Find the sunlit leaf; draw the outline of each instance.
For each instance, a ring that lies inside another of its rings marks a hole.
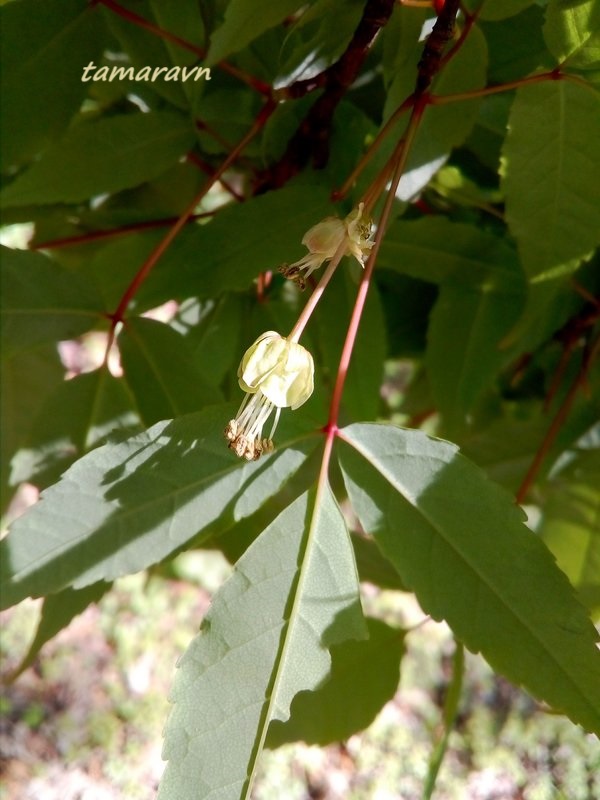
[[[543,505],[543,515],[539,533],[556,557],[560,566],[579,590],[582,601],[598,612],[600,608],[600,450],[590,450],[581,452],[571,464],[551,481],[545,491],[546,499]]]
[[[546,22],[544,26],[544,36],[549,48],[560,64],[568,58],[568,63],[575,63],[579,66],[596,67],[600,66],[600,5],[594,0],[579,0],[575,2],[571,0],[549,0],[546,11]]]
[[[292,702],[290,719],[284,723],[275,720],[268,730],[267,747],[278,747],[285,743],[302,740],[307,743],[322,745],[340,741],[367,727],[386,702],[392,699],[398,687],[400,664],[404,651],[404,632],[370,617],[367,621],[369,637],[366,641],[349,641],[331,648],[331,676],[327,682],[314,691],[299,693]],[[357,686],[362,688],[357,694]]]
[[[251,464],[237,458],[227,449],[222,430],[235,411],[230,406],[220,406],[159,424],[122,442],[103,445],[76,462],[57,483],[41,494],[43,499],[15,522],[0,544],[3,607],[11,606],[30,595],[37,596],[60,591],[66,587],[82,588],[100,580],[108,580],[140,570],[160,561],[198,536],[197,543],[231,526],[234,522],[252,514],[288,480],[320,440],[314,437],[281,433],[276,453]]]
[[[273,521],[237,564],[233,575],[217,593],[198,635],[182,658],[171,697],[174,703],[165,733],[164,757],[169,761],[159,789],[159,800],[177,799],[194,794],[198,799],[218,796],[225,800],[249,799],[258,758],[264,746],[269,724],[274,720],[287,721],[291,702],[300,691],[316,689],[329,674],[331,659],[327,648],[353,638],[363,638],[366,632],[359,601],[357,578],[352,550],[343,518],[327,485],[322,492],[304,494]]]
[[[376,537],[385,555],[393,562],[406,586],[414,591],[422,608],[436,620],[444,619],[472,652],[481,652],[493,667],[593,732],[600,732],[600,653],[596,646],[597,634],[584,609],[575,598],[573,589],[543,544],[526,526],[511,497],[491,482],[450,443],[432,439],[419,431],[403,430],[388,424],[356,424],[343,429],[340,459],[351,501],[364,529]]]
[[[13,485],[23,481],[29,481],[43,487],[57,480],[65,469],[114,430],[132,427],[140,421],[123,380],[114,378],[105,367],[92,372],[79,375],[67,381],[62,381],[45,403],[33,421],[29,435],[22,443],[11,464],[10,479]]]

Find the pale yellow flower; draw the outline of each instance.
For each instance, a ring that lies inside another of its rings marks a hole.
[[[304,257],[290,265],[285,264],[280,267],[280,271],[287,277],[295,281],[303,289],[307,278],[327,260],[331,259],[341,245],[345,242],[345,247],[343,255],[353,255],[363,268],[370,250],[374,243],[371,238],[372,228],[372,221],[364,215],[364,203],[360,203],[344,220],[334,217],[328,217],[309,229],[303,237],[302,242],[309,251]]]
[[[230,448],[239,456],[251,461],[259,458],[262,453],[273,451],[272,438],[278,421],[281,408],[289,407],[295,409],[302,405],[312,394],[314,386],[314,364],[311,354],[297,342],[292,342],[271,330],[260,336],[244,354],[238,370],[239,386],[247,393],[235,418],[229,422],[225,432]],[[263,438],[262,429],[270,415],[276,409],[274,424],[268,438]]]

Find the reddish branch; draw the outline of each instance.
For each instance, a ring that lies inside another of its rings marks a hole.
[[[206,174],[212,175],[214,171],[213,167],[194,152],[188,154],[187,159],[189,162],[194,164]],[[245,198],[227,181],[221,176],[220,181],[221,185],[225,188],[234,199],[239,202],[243,202]]]
[[[580,313],[569,320],[553,337],[563,345],[563,351],[545,400],[544,410],[548,410],[552,403],[561,385],[567,367],[573,353],[585,338],[588,332],[600,319],[600,300],[590,296],[591,309],[588,305]]]
[[[444,5],[425,44],[422,56],[418,64],[418,74],[416,82],[416,95],[424,95],[429,89],[434,78],[443,65],[443,59],[446,46],[453,36],[456,17],[459,5],[459,1],[448,0]]]
[[[447,0],[440,14],[429,38],[433,40],[432,46],[426,43],[423,56],[419,63],[412,112],[404,135],[397,145],[391,160],[393,167],[391,182],[377,228],[374,244],[366,264],[353,309],[339,364],[330,406],[328,423],[325,428],[328,444],[334,436],[339,435],[338,422],[341,399],[350,362],[380,246],[386,231],[398,186],[413,142],[421,122],[428,100],[428,88],[441,66],[441,60],[445,46],[453,34],[459,0]]]
[[[122,18],[150,32],[167,41],[171,42],[201,58],[206,57],[206,51],[190,42],[170,32],[163,29],[141,16],[124,7],[114,0],[92,0],[91,6],[100,5],[104,6]],[[227,62],[220,62],[219,67],[225,72],[230,74],[265,96],[270,98],[272,91],[268,84],[257,78],[247,74]]]
[[[111,332],[106,350],[107,356],[112,344],[117,324],[122,321],[129,304],[156,264],[188,221],[198,204],[212,186],[240,155],[247,145],[265,125],[275,108],[275,101],[269,99],[258,114],[251,128],[217,169],[186,209],[144,262],[123,294],[116,310],[111,314],[107,315],[111,321]]]
[[[147,220],[104,230],[92,231],[81,234],[44,241],[28,245],[33,250],[49,250],[72,245],[83,244],[99,240],[137,232],[145,230],[159,228],[174,224],[180,218],[173,216],[151,220]],[[200,219],[214,216],[217,210],[192,214],[187,217],[187,223]]]
[[[318,88],[323,89],[323,93],[312,106],[289,143],[283,157],[262,176],[258,190],[263,192],[283,185],[311,161],[316,168],[324,167],[329,155],[329,144],[333,115],[339,103],[356,78],[360,69],[377,34],[388,22],[394,8],[394,0],[367,0],[361,19],[347,48],[337,62],[314,78],[307,80],[300,80],[278,93],[278,97],[292,99],[301,97]]]
[[[588,337],[586,343],[580,368],[552,421],[544,438],[516,494],[517,503],[522,504],[535,480],[544,461],[571,409],[578,391],[586,386],[588,375],[592,364],[600,349],[600,336],[593,340]]]

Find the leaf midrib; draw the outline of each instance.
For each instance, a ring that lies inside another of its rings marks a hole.
[[[371,458],[369,452],[361,447],[357,443],[340,431],[337,436],[349,445],[367,461],[387,482],[397,492],[415,509],[419,512],[435,533],[439,535],[464,564],[476,574],[480,580],[501,603],[522,628],[528,632],[538,643],[551,660],[557,667],[560,673],[564,675],[579,697],[584,703],[589,705],[589,699],[582,691],[571,675],[557,658],[555,654],[538,635],[536,629],[529,626],[497,590],[495,586],[482,578],[479,569],[471,564],[470,560],[458,550],[453,542],[448,539],[422,508],[413,504],[412,502],[395,483],[393,477],[388,475],[387,470],[382,470]]]

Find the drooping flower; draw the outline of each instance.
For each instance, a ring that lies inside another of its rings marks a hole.
[[[331,259],[344,241],[346,246],[343,255],[353,255],[363,268],[370,250],[374,243],[371,238],[372,228],[372,221],[364,215],[364,203],[361,202],[358,207],[348,214],[344,220],[334,217],[328,217],[309,229],[303,237],[302,242],[309,251],[304,257],[290,265],[284,264],[280,267],[280,271],[288,278],[294,280],[301,289],[305,289],[305,281],[315,269],[319,268],[325,261]]]
[[[268,331],[260,336],[245,353],[238,369],[239,386],[247,393],[235,418],[229,422],[225,430],[225,435],[231,449],[239,456],[251,460],[257,460],[263,452],[270,452],[274,449],[272,439],[278,421],[281,408],[289,407],[295,409],[302,405],[311,395],[314,387],[314,364],[311,354],[298,343],[289,340],[272,331]],[[262,430],[267,420],[276,408],[275,420],[268,438],[263,438]]]

